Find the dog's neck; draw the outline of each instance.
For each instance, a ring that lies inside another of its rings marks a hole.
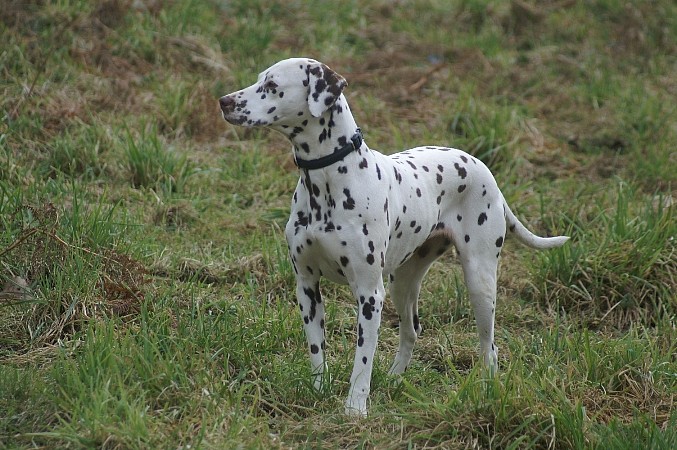
[[[351,113],[346,98],[342,94],[334,104],[319,117],[313,117],[308,112],[298,118],[298,123],[293,126],[282,126],[276,129],[287,136],[293,145],[293,150],[296,158],[304,160],[315,160],[326,156],[349,144],[358,127]]]

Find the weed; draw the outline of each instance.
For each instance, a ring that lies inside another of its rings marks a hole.
[[[48,157],[45,171],[52,176],[60,172],[72,177],[82,176],[89,179],[93,179],[103,174],[105,166],[101,157],[102,147],[106,145],[103,141],[106,137],[101,135],[98,128],[80,123],[77,131],[66,133],[55,138],[52,144],[48,146]]]
[[[112,235],[111,222],[113,211],[94,210],[87,215],[76,202],[67,216],[50,203],[37,207],[21,205],[8,222],[8,233],[2,236],[6,245],[0,252],[3,262],[3,283],[6,293],[2,306],[6,313],[3,334],[6,348],[19,353],[46,344],[69,339],[86,320],[108,314],[127,315],[135,310],[143,296],[141,291],[145,271],[142,265],[124,254],[110,248]]]
[[[148,130],[144,128],[138,138],[133,136],[128,128],[124,137],[126,161],[131,183],[134,188],[153,188],[168,194],[183,192],[189,178],[198,171],[185,155],[178,155],[171,150],[165,149],[156,130],[151,126]]]
[[[449,129],[454,136],[454,144],[479,158],[490,167],[495,167],[500,159],[509,159],[509,152],[519,137],[520,118],[515,110],[505,106],[493,105],[489,107],[478,105],[476,99],[469,97],[464,101],[460,101],[449,122]]]
[[[599,324],[603,322],[622,329],[637,321],[648,324],[656,324],[663,317],[673,317],[677,312],[677,302],[672,292],[677,273],[675,237],[677,230],[671,205],[666,207],[660,198],[656,203],[648,201],[638,212],[630,211],[631,190],[627,187],[619,187],[616,193],[616,205],[611,211],[600,208],[589,224],[589,228],[578,234],[574,245],[539,255],[539,263],[536,268],[540,280],[539,291],[549,306],[580,314],[589,323]]]

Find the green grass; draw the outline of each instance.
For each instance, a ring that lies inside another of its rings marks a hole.
[[[159,139],[158,132],[153,126],[147,129],[143,129],[138,137],[134,137],[127,128],[123,140],[126,159],[126,167],[132,187],[137,188],[152,188],[168,194],[183,191],[189,178],[197,172],[185,155],[177,155],[173,149],[167,149]]]
[[[112,0],[100,2],[48,2],[43,5],[9,4],[0,11],[0,378],[0,448],[490,448],[676,448],[677,390],[675,159],[677,111],[673,104],[677,50],[677,9],[670,1],[508,2],[489,1],[337,2],[309,2],[134,2]],[[425,330],[408,371],[400,379],[386,375],[397,346],[396,313],[386,305],[374,372],[369,419],[359,421],[342,415],[356,338],[354,304],[348,288],[324,282],[329,371],[322,393],[313,390],[283,231],[296,178],[288,143],[278,134],[229,126],[219,115],[217,97],[253,82],[260,71],[281,58],[302,55],[322,60],[348,78],[347,97],[370,146],[388,153],[419,144],[443,144],[465,149],[488,162],[513,210],[538,234],[569,234],[573,238],[564,248],[538,253],[508,241],[500,273],[497,324],[500,370],[496,379],[486,379],[477,364],[478,339],[459,264],[447,254],[431,270],[422,287],[420,316]]]
[[[598,205],[595,211],[591,211],[590,226],[578,222],[572,225],[572,230],[577,242],[573,245],[540,254],[535,270],[540,273],[541,288],[534,292],[535,300],[541,299],[551,307],[564,309],[570,312],[582,313],[581,320],[587,325],[597,324],[601,321],[613,322],[615,328],[623,329],[636,322],[652,325],[661,320],[672,317],[676,305],[673,290],[673,276],[677,268],[675,253],[674,237],[677,233],[677,223],[674,219],[674,207],[665,205],[665,198],[661,195],[646,200],[644,205],[632,205],[630,199],[637,195],[630,188],[621,182],[607,205]],[[580,217],[584,206],[578,206],[579,210],[568,217]],[[606,196],[598,195],[598,201]]]

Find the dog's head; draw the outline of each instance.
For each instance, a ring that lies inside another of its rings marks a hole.
[[[239,91],[221,97],[219,102],[225,120],[233,124],[247,126],[294,125],[303,116],[320,117],[336,102],[347,84],[346,80],[323,63],[307,58],[293,58],[280,61],[260,74],[255,84]]]

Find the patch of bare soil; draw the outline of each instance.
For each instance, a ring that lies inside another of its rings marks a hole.
[[[147,281],[145,267],[130,256],[111,248],[86,247],[74,243],[60,231],[62,216],[54,205],[48,203],[40,206],[26,205],[14,214],[10,221],[11,227],[17,231],[14,240],[0,250],[0,279],[1,283],[0,304],[5,315],[2,325],[3,339],[14,355],[67,340],[88,320],[114,316],[131,319],[139,312]]]

